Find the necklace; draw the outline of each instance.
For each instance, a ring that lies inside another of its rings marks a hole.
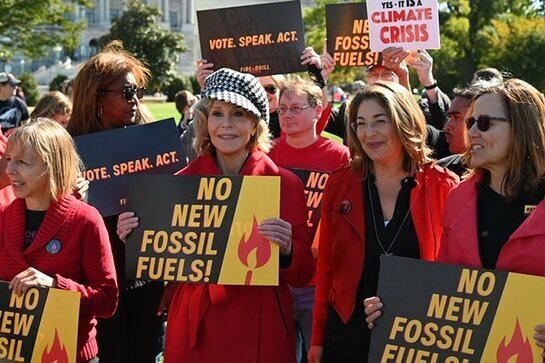
[[[371,178],[368,178],[367,182],[368,192],[372,216],[373,221],[373,225],[376,239],[383,253],[382,252],[381,256],[389,256],[394,254],[390,252],[394,245],[409,215],[412,208],[412,203],[413,205],[415,198],[413,200],[404,216],[404,217],[391,242],[390,243],[387,248],[385,248],[379,237],[377,224],[375,215],[374,206],[373,200],[371,192]]]

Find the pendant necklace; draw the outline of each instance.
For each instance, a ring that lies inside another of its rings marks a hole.
[[[367,182],[369,198],[370,198],[371,214],[372,212],[373,223],[376,239],[382,251],[381,256],[390,256],[394,254],[391,251],[407,219],[412,207],[412,202],[409,207],[399,227],[392,240],[386,249],[381,241],[379,237],[374,208],[372,195],[371,192],[371,180],[372,179],[368,178]],[[414,204],[414,199],[413,202]]]

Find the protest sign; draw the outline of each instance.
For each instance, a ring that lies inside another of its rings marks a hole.
[[[278,285],[279,261],[279,247],[261,236],[257,226],[265,219],[279,216],[280,200],[280,178],[275,176],[157,176],[135,175],[129,179],[129,210],[134,211],[139,218],[139,225],[129,236],[126,247],[127,278],[198,283],[212,283],[234,285]]]
[[[327,43],[328,52],[332,55],[336,62],[337,66],[345,67],[350,66],[368,66],[380,64],[380,52],[373,52],[370,50],[369,29],[369,23],[367,17],[367,9],[365,3],[347,3],[343,4],[330,4],[326,5]]]
[[[9,283],[0,281],[0,362],[61,362],[76,363],[80,295],[76,292],[49,288],[31,288],[22,296],[15,295],[9,287]]]
[[[439,22],[438,5],[437,0],[395,0],[393,1],[367,1],[367,12],[369,20],[369,29],[371,41],[371,49],[374,51],[381,51],[388,47],[402,47],[408,49],[440,49]]]
[[[97,208],[103,217],[118,214],[126,210],[127,198],[127,175],[138,173],[172,174],[181,169],[187,164],[183,154],[181,141],[173,118],[152,123],[74,137],[76,146],[85,166],[84,176],[90,183],[87,202]]]
[[[545,323],[544,296],[545,278],[527,275],[428,262],[400,257],[386,256],[381,258],[378,293],[384,304],[381,317],[377,320],[372,333],[369,357],[369,362],[444,362],[453,363],[492,362],[505,363],[515,361],[533,363],[541,362],[543,349],[538,347],[533,338],[535,325]]]
[[[258,76],[305,71],[307,67],[301,65],[300,57],[305,47],[305,43],[300,1],[283,2],[198,11],[197,16],[202,57],[208,61],[214,63],[215,70],[225,67],[241,72],[248,73]]]
[[[316,239],[316,234],[321,215],[322,198],[325,187],[329,178],[329,173],[324,171],[300,169],[301,168],[290,168],[288,169],[299,177],[303,183],[308,212],[308,219],[307,221],[309,230],[310,240],[315,241]],[[313,242],[313,247],[317,247],[315,243]]]

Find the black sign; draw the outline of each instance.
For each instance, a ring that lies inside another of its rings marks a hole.
[[[241,72],[248,73],[258,76],[304,71],[307,67],[301,65],[300,57],[305,47],[305,43],[300,1],[288,1],[276,3],[234,7],[201,11],[197,12],[202,57],[208,61],[214,63],[215,70],[225,67]]]
[[[336,62],[337,66],[345,67],[360,66],[368,66],[380,64],[380,52],[371,52],[370,48],[369,25],[367,17],[367,12],[366,3],[347,3],[345,4],[330,4],[326,5],[327,43],[328,52],[332,55]]]
[[[414,259],[389,256],[381,257],[378,291],[377,295],[382,299],[384,307],[372,333],[369,357],[369,362],[446,362],[459,363],[482,362],[511,362],[513,357],[518,356],[518,362],[541,362],[543,349],[538,347],[533,338],[535,325],[545,323],[543,290],[545,286],[545,279],[540,277],[454,265],[426,262]]]
[[[147,124],[128,127],[75,137],[75,142],[79,153],[85,165],[85,178],[90,181],[88,203],[96,207],[103,216],[115,215],[127,210],[127,175],[137,173],[160,174],[172,174],[186,166],[186,161],[183,156],[183,148],[173,118]]]
[[[139,225],[129,236],[126,246],[126,270],[128,278],[196,283],[212,283],[245,285],[278,285],[278,248],[259,233],[258,225],[263,219],[279,216],[280,179],[275,176],[203,176],[190,175],[179,176],[136,175],[129,178],[129,207],[139,218]],[[156,193],[147,193],[146,190],[156,190]]]

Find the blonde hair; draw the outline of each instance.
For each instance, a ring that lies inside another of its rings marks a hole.
[[[35,107],[30,116],[33,119],[41,117],[48,118],[52,118],[56,116],[69,115],[72,111],[72,101],[64,94],[58,91],[53,91],[44,95],[38,102]]]
[[[199,155],[203,155],[214,152],[215,148],[210,139],[210,136],[208,130],[208,119],[211,109],[215,102],[225,102],[207,98],[203,98],[194,105],[194,115],[195,131],[194,148]],[[267,153],[271,147],[271,142],[270,135],[267,123],[250,112],[247,112],[248,116],[252,118],[256,126],[256,133],[251,138],[247,145],[247,149],[251,150],[255,148]]]
[[[502,184],[502,193],[508,200],[516,197],[522,192],[534,192],[545,177],[545,99],[543,94],[527,82],[519,79],[510,79],[498,85],[494,85],[480,90],[466,114],[468,119],[472,114],[475,107],[475,100],[485,94],[495,94],[501,97],[505,105],[509,121],[512,143],[508,158],[508,166]],[[468,175],[479,174],[483,175],[479,188],[487,186],[490,180],[490,174],[488,170],[481,168],[474,168]],[[471,155],[468,149],[464,156],[467,165],[471,164]]]
[[[85,63],[76,76],[72,91],[73,109],[67,129],[71,135],[76,136],[105,130],[102,124],[99,100],[102,96],[100,91],[106,89],[117,80],[129,73],[134,75],[137,87],[145,87],[151,76],[150,70],[139,60],[124,50],[121,41],[112,41],[100,52],[96,54]],[[141,124],[146,123],[138,102],[135,124]]]
[[[395,133],[403,145],[404,153],[403,167],[405,171],[413,175],[425,164],[431,162],[431,151],[426,145],[426,125],[424,115],[413,97],[406,88],[396,83],[381,81],[366,86],[353,98],[348,107],[348,124],[347,124],[349,147],[352,159],[350,164],[353,169],[364,169],[366,176],[370,169],[372,162],[364,152],[356,132],[350,127],[351,123],[356,121],[358,110],[362,102],[366,100],[376,100],[386,112],[391,121]]]
[[[50,199],[55,201],[71,193],[76,184],[77,179],[81,174],[83,165],[78,155],[72,138],[61,124],[55,121],[45,118],[38,118],[33,122],[15,129],[8,139],[6,153],[10,153],[14,150],[22,150],[26,148],[30,148],[36,152],[46,165],[44,173],[49,178],[48,191]]]

